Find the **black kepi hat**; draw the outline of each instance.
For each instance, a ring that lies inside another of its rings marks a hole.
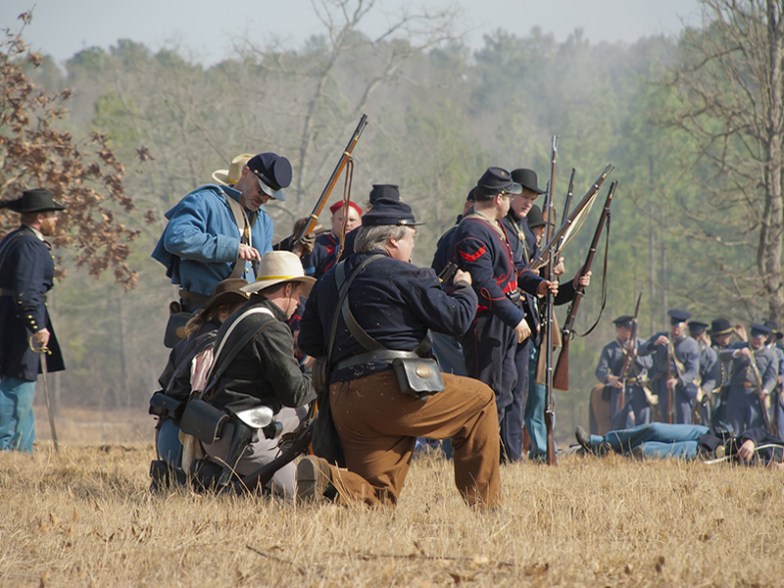
[[[728,319],[721,317],[714,319],[711,323],[710,335],[722,335],[729,334],[733,331],[733,327]]]
[[[630,328],[633,323],[634,317],[630,315],[621,315],[612,321],[616,327],[623,327]]]
[[[770,327],[769,327],[764,324],[760,323],[751,323],[750,328],[752,337],[757,336],[765,336],[770,335],[771,331]]]
[[[679,309],[671,309],[667,311],[670,317],[672,325],[676,325],[687,321],[691,317],[691,313],[687,311]]]
[[[0,204],[0,208],[5,207],[17,213],[24,213],[58,211],[66,210],[64,206],[54,201],[52,193],[48,189],[42,188],[24,190],[21,197],[10,201],[4,201]]]
[[[371,210],[366,213],[362,216],[362,227],[387,225],[396,226],[415,226],[425,224],[417,222],[409,205],[401,201],[382,198],[375,202]]]
[[[540,189],[538,186],[538,180],[536,172],[530,169],[524,168],[519,168],[512,171],[511,174],[512,179],[519,184],[525,189],[540,194],[544,194],[545,190]]]
[[[696,336],[701,334],[706,331],[709,324],[698,321],[689,321],[688,326],[689,332],[691,336]]]
[[[259,181],[260,189],[275,200],[284,201],[285,197],[282,190],[290,185],[292,177],[292,170],[291,165],[288,159],[271,152],[257,154],[251,158],[246,165],[252,171]]]
[[[400,201],[401,199],[398,185],[388,184],[373,184],[372,188],[369,195],[369,201],[373,206],[379,200],[383,198],[390,200],[395,200]]]
[[[498,167],[489,167],[484,173],[477,183],[477,190],[475,194],[475,198],[490,198],[495,196],[501,192],[505,192],[511,194],[518,194],[522,193],[522,186],[518,183],[512,180],[510,173],[505,169]]]
[[[526,218],[529,228],[535,228],[545,226],[547,222],[544,217],[541,208],[537,205],[534,204],[531,208],[526,216]],[[550,220],[549,224],[554,226],[554,223]]]

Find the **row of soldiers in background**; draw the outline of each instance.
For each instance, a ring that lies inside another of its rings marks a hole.
[[[685,424],[699,423],[739,435],[750,429],[761,427],[780,438],[784,436],[784,407],[781,391],[782,376],[784,372],[784,348],[781,343],[782,335],[771,321],[750,324],[750,338],[742,325],[732,326],[726,318],[717,318],[710,324],[687,320],[692,316],[686,310],[672,309],[667,312],[672,320],[669,332],[656,333],[648,339],[637,338],[632,342],[635,319],[629,315],[615,318],[616,340],[603,347],[595,374],[600,383],[591,394],[592,433],[603,434],[609,429],[625,429],[654,421]]]

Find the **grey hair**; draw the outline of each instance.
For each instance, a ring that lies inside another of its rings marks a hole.
[[[357,236],[354,247],[354,252],[365,252],[384,247],[388,239],[400,240],[405,237],[409,229],[413,230],[413,227],[390,225],[373,226],[361,227]]]

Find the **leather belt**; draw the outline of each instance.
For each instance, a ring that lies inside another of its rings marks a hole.
[[[412,351],[384,350],[379,350],[360,354],[338,362],[333,368],[335,371],[366,364],[385,362],[391,363],[394,359],[405,358],[420,358],[418,354]]]
[[[750,382],[747,381],[742,383],[743,388],[748,389],[756,388],[756,384],[751,382]]]
[[[625,383],[628,385],[636,385],[640,383],[640,381],[639,379],[635,377],[636,378],[626,378]]]

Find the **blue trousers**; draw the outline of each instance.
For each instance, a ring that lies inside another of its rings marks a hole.
[[[614,451],[620,453],[627,453],[637,446],[641,447],[644,456],[661,458],[668,457],[676,457],[684,459],[691,459],[697,456],[698,439],[709,431],[708,427],[700,425],[655,423],[642,425],[627,429],[609,431],[605,436],[591,435],[590,442],[591,446],[596,448],[602,443],[609,443]]]
[[[24,380],[3,376],[0,380],[0,450],[17,450],[25,452],[32,452],[35,433],[35,422],[33,410],[33,403],[35,392],[35,381]]]
[[[161,422],[156,438],[156,449],[160,459],[166,461],[169,466],[173,468],[180,468],[182,460],[182,445],[179,439],[179,427],[173,419],[166,419]]]
[[[524,416],[525,425],[529,435],[530,442],[529,459],[534,460],[541,460],[546,457],[547,449],[546,425],[544,419],[544,414],[546,402],[546,385],[535,383],[539,349],[536,345],[530,344],[528,396],[526,402]]]
[[[512,402],[503,409],[500,422],[501,437],[503,446],[502,459],[511,462],[522,461],[524,414],[528,399],[529,381],[529,367],[532,345],[531,337],[521,344],[516,345],[515,356],[515,362],[517,374],[517,381],[513,389]]]
[[[515,352],[517,345],[514,339],[514,330],[495,316],[485,313],[479,313],[476,317],[472,326],[462,339],[463,353],[468,376],[486,383],[495,393],[499,424],[502,422],[505,408],[513,402],[513,391],[517,377],[515,362]]]

